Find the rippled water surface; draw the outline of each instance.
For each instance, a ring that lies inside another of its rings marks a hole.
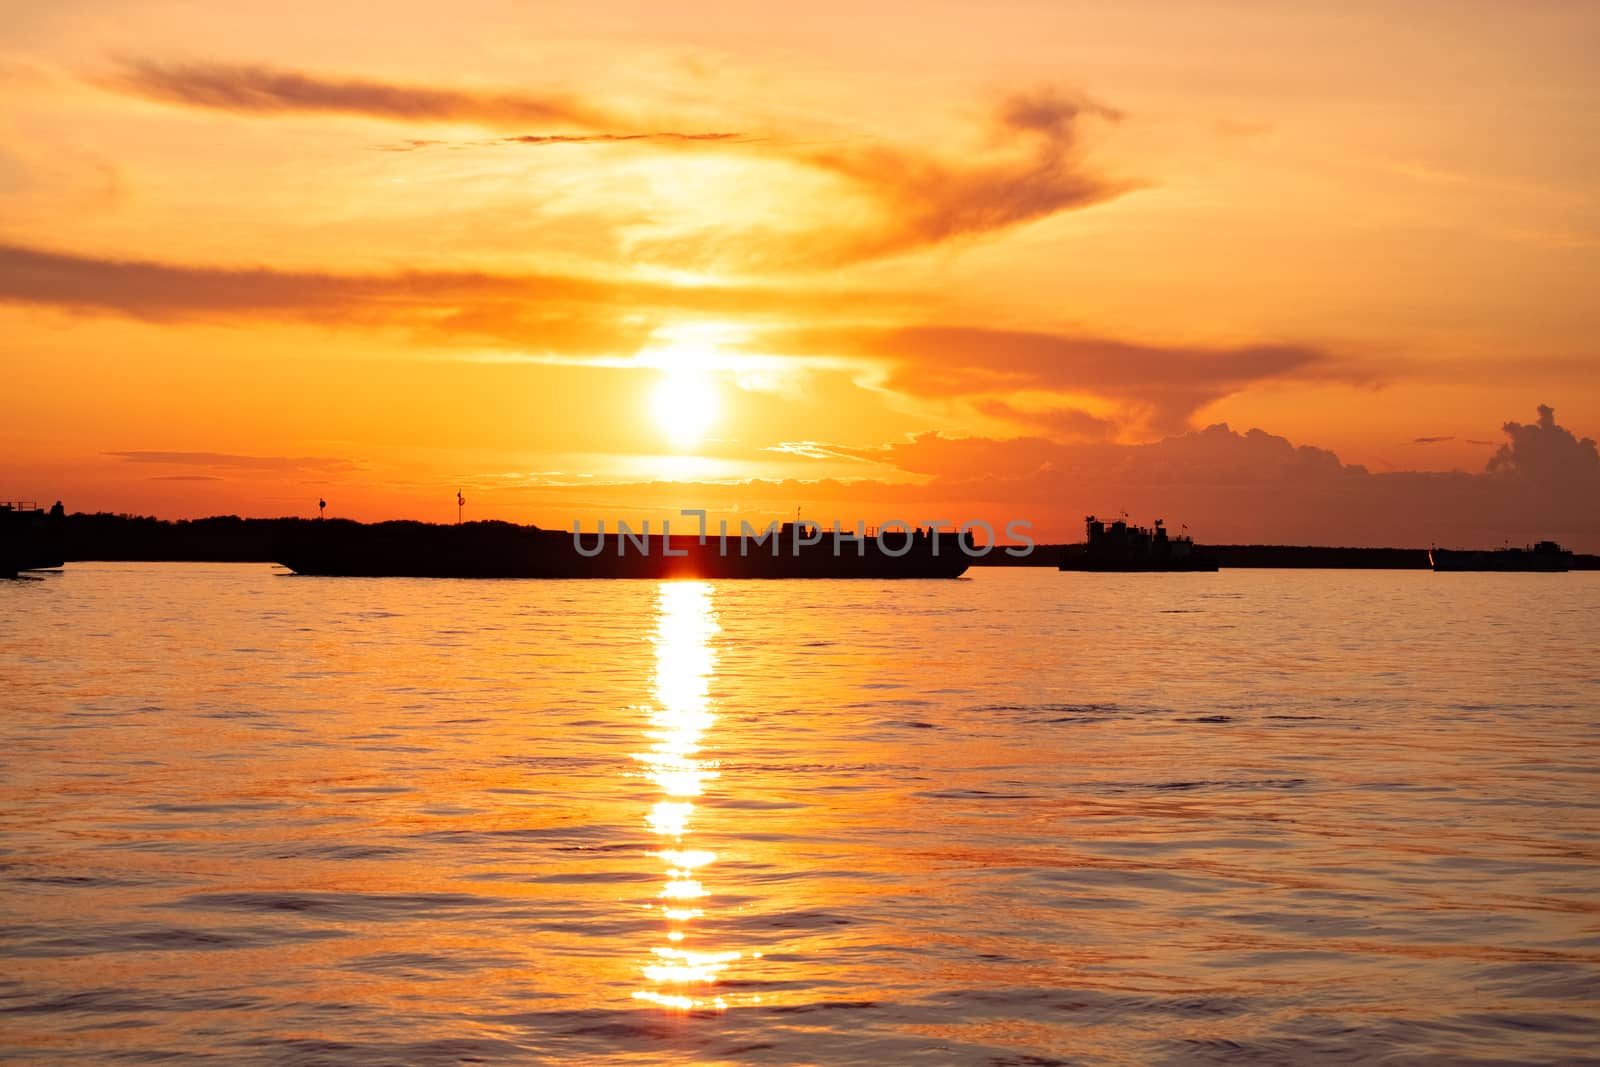
[[[481,582],[299,579],[266,566],[80,564],[41,579],[0,585],[0,1060],[264,1063],[798,1063],[1591,1062],[1600,1039],[1600,576],[1252,571],[1162,576],[979,570],[960,582]]]

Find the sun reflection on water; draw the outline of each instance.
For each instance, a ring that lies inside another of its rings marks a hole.
[[[653,948],[653,959],[641,968],[650,985],[632,994],[635,998],[678,1010],[726,1008],[728,1001],[711,990],[720,973],[742,954],[734,951],[711,951],[693,944],[692,922],[702,916],[706,892],[700,872],[715,861],[715,853],[684,847],[695,809],[694,798],[701,796],[706,782],[719,776],[714,762],[699,758],[702,737],[716,721],[710,707],[709,686],[716,669],[712,638],[718,629],[709,584],[702,582],[668,582],[661,585],[654,642],[656,657],[654,693],[656,702],[649,713],[648,750],[634,756],[663,794],[645,817],[650,830],[665,840],[657,855],[664,865],[664,879],[656,905],[667,925],[666,944]]]

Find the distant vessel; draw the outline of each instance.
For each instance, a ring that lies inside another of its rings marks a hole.
[[[1567,572],[1572,564],[1573,553],[1563,549],[1556,542],[1545,540],[1531,546],[1495,550],[1469,551],[1432,548],[1429,553],[1431,568],[1437,572],[1494,571],[1513,572]]]
[[[1218,571],[1218,562],[1212,554],[1195,546],[1191,538],[1184,536],[1170,537],[1161,519],[1156,520],[1153,528],[1140,527],[1118,520],[1108,524],[1091,515],[1086,518],[1086,543],[1081,546],[1068,546],[1062,551],[1058,569],[1064,571],[1149,571],[1153,572],[1198,571]]]
[[[48,512],[31,501],[0,501],[0,577],[15,577],[19,571],[62,567],[65,561],[64,542],[65,510],[59,500]]]
[[[877,537],[833,532],[809,523],[788,523],[756,536],[671,535],[575,533],[497,522],[438,525],[413,522],[388,522],[369,525],[343,520],[316,520],[278,539],[276,562],[302,575],[381,577],[726,579],[731,578],[891,579],[959,577],[968,568],[972,537],[926,530],[888,531]]]

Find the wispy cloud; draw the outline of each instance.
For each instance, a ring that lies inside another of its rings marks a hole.
[[[859,462],[868,461],[868,457],[862,455],[859,451],[815,441],[788,441],[764,448],[764,451],[802,458],[821,460],[841,459]]]
[[[471,143],[432,139],[407,139],[402,141],[371,145],[370,150],[393,153],[400,153],[420,151],[438,147],[455,148],[471,147]]]
[[[1084,334],[1018,331],[959,325],[921,325],[893,328],[848,325],[798,329],[770,326],[771,322],[862,315],[916,316],[920,305],[903,297],[784,287],[694,286],[556,275],[435,272],[364,274],[195,266],[89,257],[0,244],[0,302],[40,305],[84,313],[114,313],[157,322],[284,321],[405,329],[431,344],[508,348],[507,358],[625,361],[650,345],[658,328],[688,314],[724,317],[746,324],[745,336],[727,348],[730,359],[746,351],[752,361],[798,359],[856,369],[881,388],[924,399],[970,401],[984,413],[1053,439],[1101,439],[1115,432],[1105,419],[1076,410],[1075,396],[1109,398],[1125,428],[1175,433],[1204,405],[1254,384],[1275,381],[1334,381],[1370,383],[1376,375],[1329,351],[1307,345],[1265,344],[1222,347],[1141,344]]]
[[[250,65],[207,62],[171,63],[128,58],[96,82],[112,90],[163,103],[254,116],[309,114],[355,115],[392,122],[470,124],[492,129],[555,126],[558,132],[522,133],[483,142],[412,138],[371,146],[376,150],[399,153],[492,146],[544,147],[627,143],[666,146],[764,145],[769,157],[833,176],[872,207],[875,222],[791,230],[788,218],[734,232],[725,229],[643,243],[640,250],[667,258],[819,265],[879,258],[960,239],[999,233],[1065,211],[1081,209],[1114,199],[1137,187],[1134,182],[1110,176],[1084,159],[1084,130],[1089,123],[1117,124],[1124,113],[1088,97],[1046,89],[1010,95],[999,102],[976,145],[962,147],[948,142],[816,148],[797,140],[751,137],[738,132],[686,130],[561,91],[533,92],[416,85]]]
[[[996,399],[978,399],[973,406],[982,414],[1011,424],[1053,440],[1102,440],[1114,436],[1119,425],[1113,420],[1097,416],[1075,407],[1054,407],[1042,409],[1024,408],[1008,401]]]
[[[611,133],[583,134],[521,135],[488,140],[460,141],[413,139],[371,146],[372,150],[395,153],[413,152],[441,148],[456,150],[474,148],[521,146],[541,147],[571,145],[618,144],[641,142],[660,144],[694,145],[727,142],[742,143],[754,140],[736,132],[718,132],[692,133],[666,131],[662,132],[619,134]]]
[[[719,131],[705,132],[648,129],[641,132],[605,132],[639,125],[640,119],[555,91],[538,93],[416,85],[352,77],[337,77],[261,66],[219,63],[167,63],[127,58],[112,73],[94,79],[101,87],[165,104],[261,117],[301,114],[336,114],[415,124],[450,123],[501,129],[544,125],[598,131],[570,134],[519,134],[482,142],[415,138],[373,146],[377,151],[410,152],[442,148],[643,142],[690,145],[740,140],[743,134]]]
[[[744,136],[735,132],[715,132],[691,133],[666,131],[650,133],[574,135],[524,135],[502,138],[496,143],[537,146],[559,144],[584,144],[625,142],[646,140],[651,141],[711,142],[737,140]]]
[[[1138,188],[1138,183],[1109,175],[1088,161],[1082,146],[1087,123],[1119,124],[1124,114],[1089,98],[1042,90],[1003,98],[974,145],[962,146],[950,141],[903,144],[886,142],[821,148],[774,140],[768,145],[769,156],[829,176],[839,184],[838,212],[850,223],[825,222],[795,226],[788,217],[736,231],[721,227],[697,234],[641,243],[638,250],[649,257],[700,264],[734,264],[747,268],[812,269],[883,258],[962,240],[999,234],[1060,213],[1106,203]]]
[[[1087,120],[1121,123],[1123,113],[1087,98],[1045,90],[1006,97],[994,116],[991,134],[1001,151],[1000,159],[953,162],[925,145],[913,150],[884,146],[813,153],[808,158],[812,164],[844,176],[884,205],[884,222],[876,232],[862,235],[850,251],[860,256],[879,256],[962,237],[1001,231],[1057,213],[1109,201],[1135,188],[1132,183],[1114,179],[1087,165],[1081,155],[1082,127]]]
[[[599,129],[614,124],[618,117],[562,92],[529,93],[414,85],[359,78],[327,76],[263,66],[205,62],[165,63],[142,59],[122,59],[115,72],[96,79],[102,86],[162,103],[256,115],[332,113],[414,123],[469,123],[503,128],[547,124]]]
[[[1289,380],[1372,381],[1372,373],[1323,349],[1305,345],[1265,344],[1224,347],[1139,344],[1090,335],[1005,330],[965,326],[926,325],[892,329],[830,328],[774,334],[765,343],[774,351],[880,360],[888,369],[883,384],[894,391],[931,398],[990,398],[1012,393],[1089,394],[1121,400],[1132,416],[1157,432],[1180,432],[1194,413],[1207,404],[1255,383]],[[1081,429],[1093,430],[1093,424],[1080,421]]]
[[[187,451],[125,450],[104,453],[131,463],[168,465],[220,469],[278,472],[307,471],[332,472],[344,472],[362,469],[361,465],[347,459],[328,457],[298,457],[260,456],[213,452]],[[166,475],[165,480],[199,480],[204,476],[190,475]]]
[[[312,323],[404,327],[436,341],[509,343],[530,352],[613,355],[638,351],[671,311],[747,316],[789,315],[850,307],[892,306],[897,298],[789,288],[741,286],[683,286],[632,280],[613,281],[564,275],[421,271],[369,274],[196,266],[82,256],[0,244],[0,302],[42,305],[82,312],[115,313],[157,322],[289,318]]]

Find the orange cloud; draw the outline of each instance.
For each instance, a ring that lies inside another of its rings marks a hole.
[[[404,328],[431,343],[508,345],[521,354],[581,361],[629,358],[650,344],[658,328],[692,314],[747,324],[745,338],[725,346],[734,361],[741,349],[777,356],[858,364],[890,390],[914,397],[971,400],[981,413],[1051,438],[1103,439],[1116,433],[1115,422],[1076,409],[1070,398],[1091,395],[1116,403],[1123,427],[1166,433],[1181,431],[1199,408],[1254,384],[1277,381],[1371,381],[1372,373],[1317,347],[1272,344],[1220,347],[1139,344],[1092,336],[945,325],[788,329],[763,323],[871,310],[915,314],[914,306],[893,307],[896,297],[758,286],[687,286],[557,275],[425,271],[367,274],[194,266],[89,257],[0,244],[0,301],[169,322],[245,319]],[[1021,392],[1037,397],[1026,407],[1012,398]]]
[[[354,115],[409,123],[466,123],[512,128],[541,123],[594,129],[617,123],[619,117],[562,93],[520,93],[397,84],[357,78],[330,77],[254,65],[218,63],[168,63],[131,59],[122,61],[116,73],[97,79],[102,86],[162,103],[256,115],[315,113]]]
[[[1502,429],[1509,439],[1488,461],[1486,471],[1539,486],[1590,492],[1589,501],[1600,511],[1600,494],[1594,491],[1600,484],[1600,454],[1594,439],[1580,438],[1555,422],[1554,411],[1549,405],[1539,405],[1537,424],[1526,425],[1513,421],[1504,422]]]
[[[519,135],[484,141],[468,141],[460,142],[424,139],[408,139],[403,141],[373,146],[374,150],[395,153],[421,151],[437,147],[456,148],[505,146],[526,146],[539,147],[568,145],[621,144],[635,142],[649,142],[661,144],[714,144],[724,142],[740,142],[748,140],[741,134],[732,132],[685,133],[668,131],[662,132],[623,134],[605,133],[585,134]]]
[[[845,243],[841,251],[853,257],[872,258],[962,237],[1002,231],[1064,211],[1104,203],[1133,189],[1132,183],[1112,180],[1089,168],[1080,157],[1081,125],[1087,117],[1120,123],[1122,113],[1086,98],[1072,98],[1049,90],[1012,96],[1003,101],[994,122],[993,136],[1008,151],[1022,150],[1019,155],[995,161],[954,163],[924,150],[913,151],[887,146],[816,153],[806,157],[810,163],[843,176],[881,203],[885,221],[875,230]]]
[[[82,256],[0,244],[0,302],[59,307],[80,312],[115,313],[152,321],[199,321],[233,318],[292,318],[315,323],[410,327],[433,339],[505,342],[536,351],[602,356],[633,353],[643,346],[668,311],[730,315],[792,314],[812,310],[871,305],[894,299],[797,289],[744,286],[681,286],[628,280],[610,281],[566,275],[420,271],[360,275],[327,272],[193,266]]]
[[[1005,97],[975,144],[964,149],[949,143],[890,144],[815,150],[776,140],[758,142],[766,156],[835,178],[839,185],[820,224],[802,212],[798,225],[786,216],[761,224],[638,243],[634,251],[649,259],[678,264],[790,271],[876,260],[950,242],[1003,233],[1059,213],[1100,205],[1134,190],[1138,184],[1106,175],[1083,158],[1083,128],[1086,121],[1121,122],[1123,113],[1089,99],[1044,90]]]
[[[879,258],[949,241],[1000,232],[1065,211],[1101,204],[1133,189],[1133,183],[1109,178],[1085,164],[1081,152],[1085,121],[1121,122],[1123,113],[1089,98],[1043,89],[1002,99],[987,128],[985,149],[953,160],[944,146],[882,144],[820,151],[735,133],[656,131],[603,132],[640,125],[639,120],[566,94],[432,87],[228,63],[165,63],[136,59],[122,61],[116,73],[97,79],[103,87],[164,103],[249,115],[338,114],[409,123],[468,123],[502,129],[548,124],[598,132],[521,135],[472,144],[535,145],[651,142],[677,146],[762,143],[775,157],[838,177],[876,208],[876,222],[800,231],[764,227],[645,243],[640,251],[669,261],[738,259],[748,264],[818,265]],[[429,139],[411,139],[375,147],[392,153],[459,145]]]
[[[325,471],[348,472],[361,469],[361,465],[347,459],[331,457],[296,457],[262,456],[209,452],[130,450],[105,453],[128,462],[235,470],[284,472],[295,471]],[[187,475],[169,475],[168,479],[198,478],[203,476]]]
[[[921,477],[911,482],[884,479],[752,481],[733,483],[636,483],[595,486],[583,501],[587,508],[668,509],[690,507],[781,516],[800,504],[820,522],[961,520],[984,519],[999,529],[1013,519],[1029,520],[1039,541],[1081,540],[1083,514],[1127,512],[1144,522],[1157,517],[1188,525],[1201,542],[1423,547],[1431,543],[1478,547],[1551,538],[1582,551],[1600,551],[1600,459],[1593,440],[1579,440],[1552,420],[1533,426],[1508,423],[1508,459],[1480,472],[1371,472],[1319,447],[1300,446],[1256,428],[1242,434],[1220,424],[1146,444],[1060,443],[1038,438],[952,438],[930,432],[896,444],[860,449],[810,442],[789,454],[824,459],[851,454]],[[559,497],[535,493],[548,509]]]
[[[1054,407],[1041,410],[1024,409],[1004,400],[992,399],[978,399],[973,406],[982,414],[1023,428],[1053,440],[1101,440],[1115,435],[1119,425],[1113,420],[1100,417],[1075,407]]]
[[[1144,345],[1091,336],[959,326],[930,325],[888,329],[820,329],[774,334],[765,342],[778,352],[843,355],[885,361],[890,368],[885,384],[896,391],[927,397],[970,397],[1026,391],[1097,395],[1123,401],[1133,415],[1160,433],[1182,430],[1191,416],[1205,405],[1255,383],[1285,380],[1371,381],[1373,373],[1314,346],[1271,344],[1224,347]],[[1094,423],[1078,420],[1082,430],[1094,430]],[[1021,421],[1015,408],[1010,409],[1011,421]]]

